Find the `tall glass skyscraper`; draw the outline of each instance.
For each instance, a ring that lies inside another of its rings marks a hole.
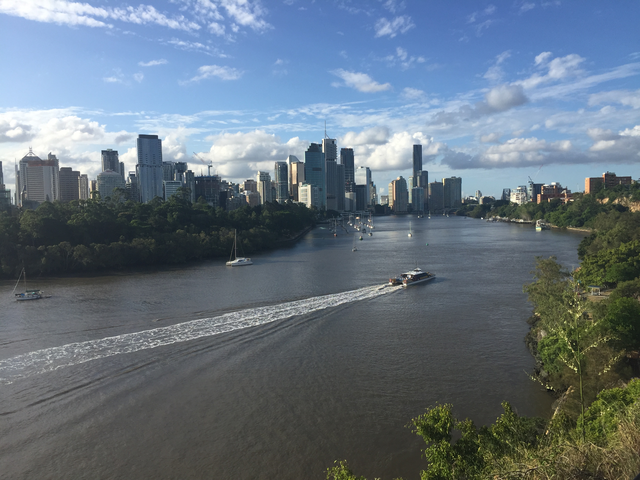
[[[102,172],[109,170],[114,172],[124,174],[120,171],[120,167],[119,156],[118,151],[110,149],[101,151],[102,167]]]
[[[352,148],[340,148],[340,163],[344,165],[345,185],[345,193],[355,192],[355,179],[354,156],[354,152]]]
[[[287,201],[289,197],[288,188],[288,167],[287,162],[281,161],[276,161],[275,164],[275,168],[276,198],[276,202],[283,204]]]
[[[305,182],[310,185],[314,186],[318,188],[319,208],[324,209],[326,208],[326,172],[325,157],[320,144],[311,143],[308,149],[305,153]]]
[[[163,199],[163,173],[162,150],[162,142],[157,135],[148,135],[140,134],[137,140],[137,152],[138,156],[136,168],[136,175],[138,182],[138,189],[141,203],[147,203],[157,196]]]
[[[418,185],[418,178],[422,169],[422,144],[417,144],[413,146],[413,184],[408,186],[411,188],[418,186],[425,186],[423,185]]]

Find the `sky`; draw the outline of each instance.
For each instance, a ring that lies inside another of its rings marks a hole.
[[[379,194],[386,194],[390,180],[411,175],[413,143],[423,144],[423,169],[429,171],[429,182],[452,176],[462,177],[463,194],[501,195],[503,189],[525,184],[558,182],[574,191],[583,191],[585,177],[601,176],[604,171],[640,178],[640,0],[517,0],[484,2],[476,0],[181,0],[135,3],[128,0],[0,0],[0,153],[6,186],[14,188],[14,164],[32,149],[41,159],[53,152],[64,166],[70,166],[94,179],[101,169],[100,150],[117,149],[127,171],[135,171],[137,134],[157,134],[163,141],[164,161],[185,161],[196,174],[207,173],[207,162],[221,178],[236,182],[255,177],[258,170],[273,172],[274,163],[295,154],[301,161],[310,142],[320,143],[326,134],[337,139],[338,148],[354,148],[356,165],[369,166]]]

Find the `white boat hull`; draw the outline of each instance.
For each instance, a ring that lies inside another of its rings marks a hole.
[[[430,281],[436,278],[435,275],[431,275],[433,276],[426,277],[422,279],[417,280],[408,282],[404,281],[402,285],[406,288],[406,287]]]
[[[235,267],[239,266],[243,266],[252,265],[253,263],[250,258],[246,258],[240,257],[232,261],[225,262],[227,266],[230,266]]]

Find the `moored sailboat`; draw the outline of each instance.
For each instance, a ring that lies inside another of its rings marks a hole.
[[[237,229],[234,233],[234,242],[231,253],[230,260],[225,265],[234,267],[241,266],[252,265],[253,263],[250,258],[244,257],[238,257],[237,254]]]

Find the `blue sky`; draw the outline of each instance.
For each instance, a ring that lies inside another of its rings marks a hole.
[[[537,182],[559,182],[574,190],[583,190],[585,176],[600,176],[605,170],[639,178],[640,126],[640,2],[636,0],[579,1],[557,0],[464,1],[392,0],[181,0],[141,3],[101,0],[0,0],[0,33],[3,73],[0,77],[0,154],[6,182],[13,190],[13,164],[32,148],[39,157],[54,152],[63,166],[71,166],[94,178],[100,170],[100,149],[117,149],[128,170],[135,169],[135,139],[140,132],[161,135],[165,160],[187,161],[196,173],[207,169],[193,154],[213,163],[219,175],[234,182],[254,177],[258,170],[273,171],[273,162],[294,154],[302,160],[308,144],[323,139],[325,121],[328,135],[338,139],[338,146],[355,148],[356,164],[370,166],[375,184],[384,195],[392,178],[410,176],[413,143],[423,143],[424,163],[432,181],[453,175],[462,177],[464,194],[500,195],[502,188],[526,184],[529,175]]]

